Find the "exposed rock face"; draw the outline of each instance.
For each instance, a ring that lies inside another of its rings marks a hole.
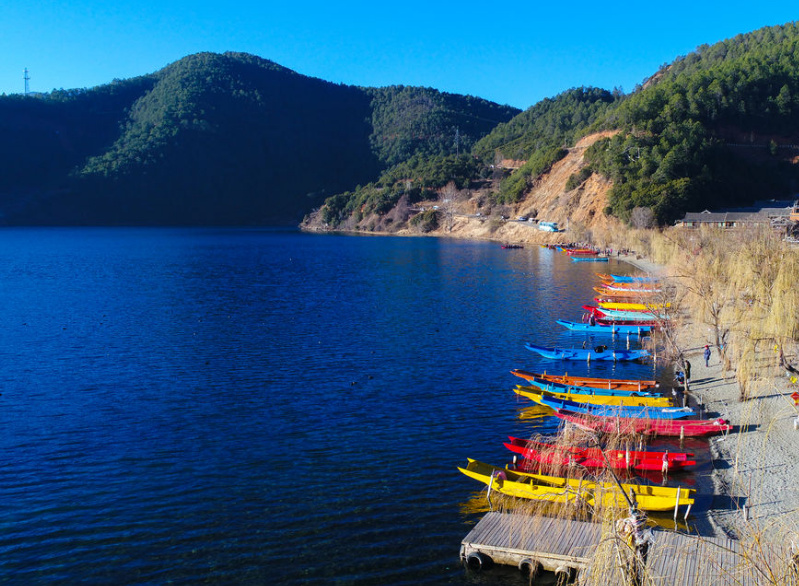
[[[522,201],[513,206],[505,206],[506,211],[490,210],[484,205],[489,187],[450,195],[450,205],[440,201],[424,202],[421,207],[429,210],[435,206],[438,211],[437,227],[433,229],[421,229],[405,222],[407,212],[400,214],[399,206],[384,216],[371,216],[363,218],[356,224],[351,220],[343,222],[337,229],[345,231],[388,233],[400,235],[424,235],[497,240],[511,242],[562,242],[580,240],[590,240],[591,232],[612,230],[619,220],[605,215],[603,211],[608,204],[609,181],[595,174],[590,175],[584,182],[574,189],[566,192],[566,185],[570,177],[584,169],[584,151],[598,140],[613,135],[615,131],[598,133],[584,137],[546,174],[538,178]],[[321,221],[319,214],[315,212],[301,227],[306,230],[323,231],[327,229]],[[564,231],[556,234],[539,230],[537,221],[557,222]],[[522,222],[516,220],[520,216],[534,220]],[[501,216],[503,212],[507,216],[504,221]]]

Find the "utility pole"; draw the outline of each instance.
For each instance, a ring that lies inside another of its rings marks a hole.
[[[28,97],[29,91],[29,82],[30,78],[29,73],[27,67],[24,70],[24,95]]]

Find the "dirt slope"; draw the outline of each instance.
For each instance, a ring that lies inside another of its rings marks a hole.
[[[609,182],[594,174],[579,187],[571,191],[565,191],[567,181],[571,175],[580,171],[584,165],[583,157],[585,150],[601,138],[612,136],[611,132],[592,134],[583,138],[571,149],[566,157],[554,165],[550,172],[541,178],[527,197],[519,206],[520,215],[531,215],[533,211],[537,211],[537,219],[544,221],[555,221],[564,227],[573,224],[578,224],[590,229],[595,227],[606,226],[608,221],[603,212],[607,204],[607,193],[611,186]]]
[[[526,216],[543,221],[554,221],[567,231],[557,234],[538,231],[536,223],[511,221],[504,222],[493,216],[486,218],[454,213],[451,231],[446,221],[432,235],[471,238],[486,238],[508,242],[561,242],[587,239],[589,231],[612,229],[617,220],[607,217],[603,212],[608,200],[607,195],[611,185],[608,181],[594,174],[576,189],[566,192],[565,187],[570,176],[580,171],[584,165],[583,157],[585,150],[601,138],[611,136],[614,132],[603,132],[584,137],[568,152],[566,157],[554,165],[550,172],[539,178],[524,200],[516,205],[510,217]],[[399,233],[413,234],[413,230],[404,230]]]
[[[522,201],[513,206],[495,207],[491,210],[487,195],[489,188],[456,194],[449,205],[442,200],[419,203],[422,208],[429,209],[434,206],[439,209],[438,228],[424,234],[431,236],[497,240],[509,243],[591,241],[591,233],[611,231],[618,221],[605,215],[603,211],[608,201],[609,182],[595,174],[575,189],[566,192],[566,184],[571,176],[584,168],[584,151],[601,138],[612,136],[613,132],[603,132],[584,137],[546,174],[538,178],[532,188]],[[351,220],[345,221],[337,230],[405,235],[422,235],[421,230],[407,223],[396,208],[383,217],[373,216],[363,218],[357,224]],[[556,222],[563,231],[556,234],[539,230],[536,222],[516,222],[519,215],[540,221]],[[302,225],[302,229],[313,231],[330,231],[316,212]],[[501,214],[508,216],[507,220],[502,219]],[[405,226],[398,230],[394,226]]]

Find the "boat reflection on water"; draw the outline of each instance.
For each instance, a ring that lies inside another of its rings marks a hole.
[[[549,407],[542,405],[534,405],[536,406],[527,407],[520,409],[518,417],[522,420],[535,420],[554,415],[554,410]]]
[[[487,490],[482,490],[471,494],[469,499],[459,504],[459,510],[460,514],[465,516],[483,514],[494,510],[486,498],[487,494]]]

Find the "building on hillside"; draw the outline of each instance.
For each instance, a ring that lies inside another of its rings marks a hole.
[[[684,217],[676,222],[675,226],[685,228],[697,228],[701,226],[709,226],[725,228],[734,228],[749,227],[757,225],[767,225],[775,229],[783,230],[787,229],[795,222],[799,222],[799,201],[795,200],[782,201],[773,200],[762,202],[757,202],[750,207],[713,211],[692,212],[686,213]]]
[[[516,170],[522,167],[527,161],[522,160],[506,159],[502,159],[496,166],[501,169],[505,169]]]

